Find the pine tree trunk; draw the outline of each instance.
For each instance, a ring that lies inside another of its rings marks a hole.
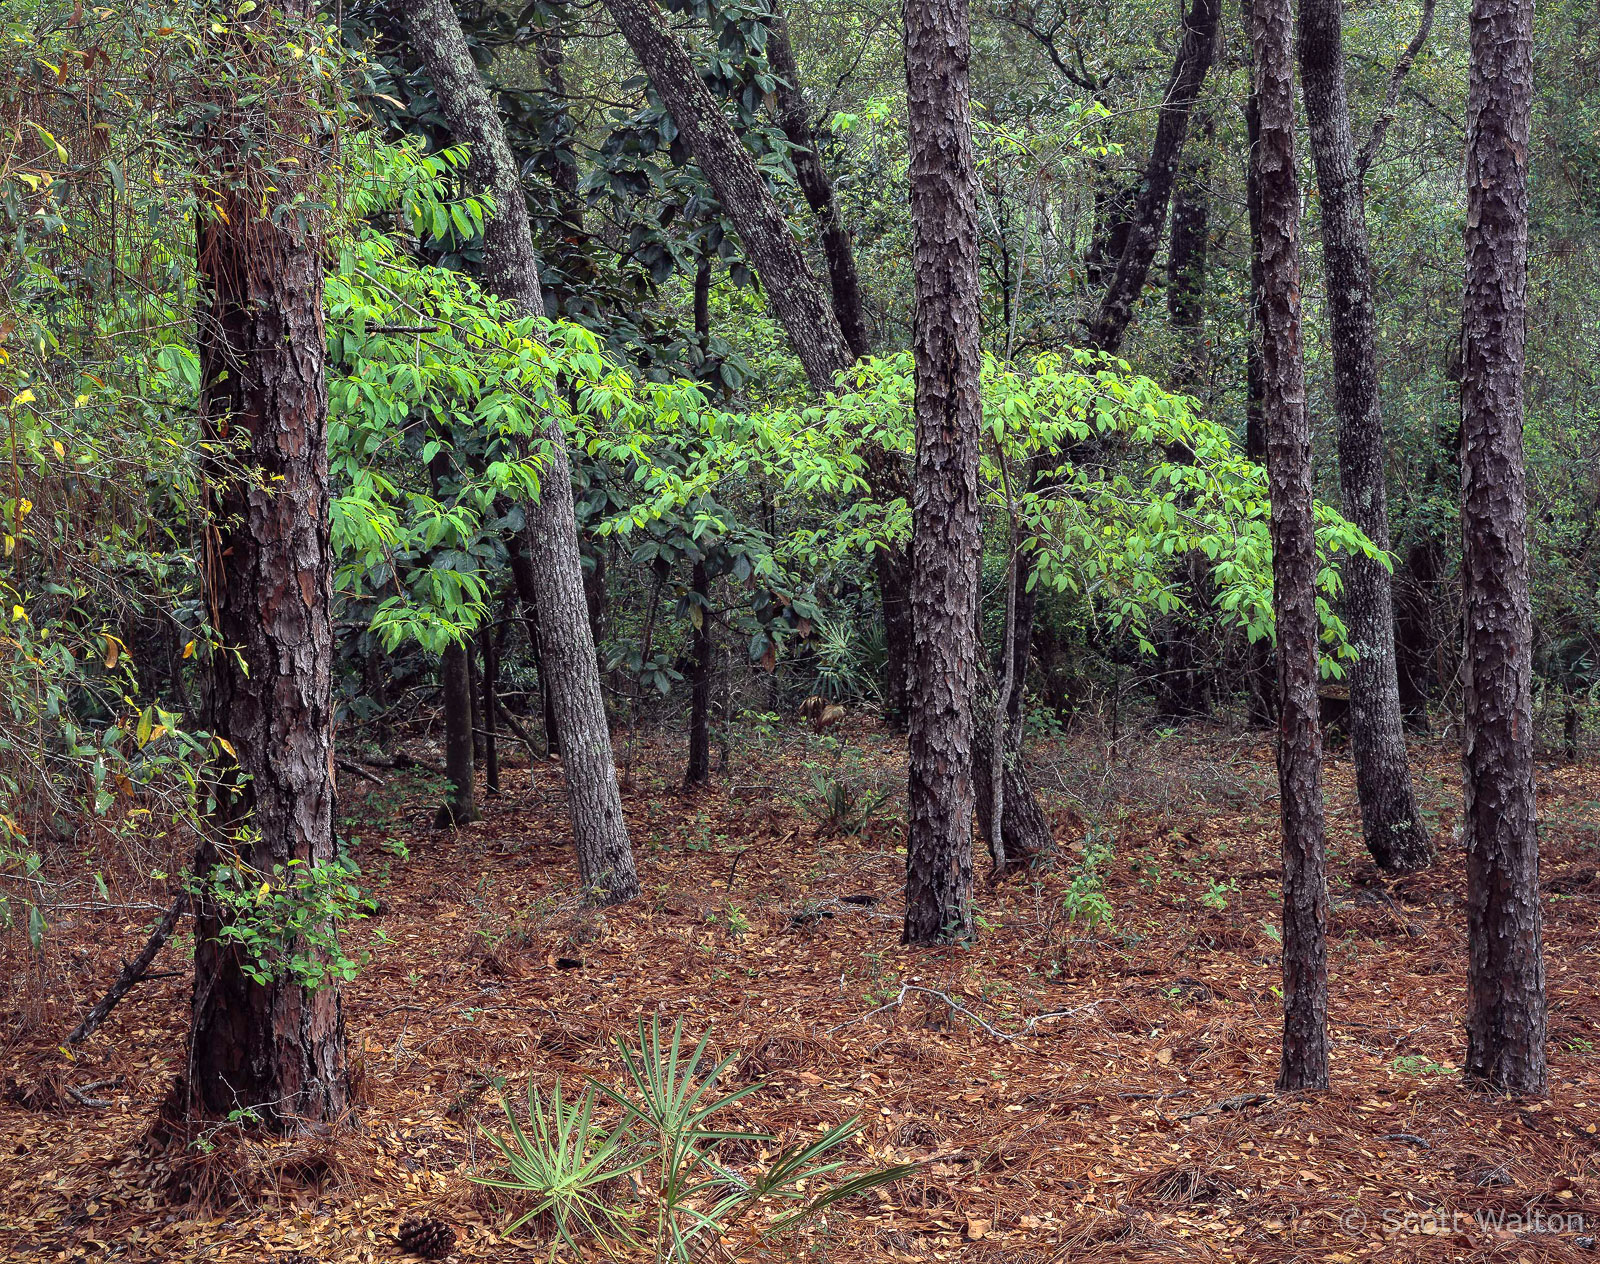
[[[566,440],[558,421],[552,421],[545,432],[547,444],[538,503],[527,506],[526,547],[542,636],[541,657],[559,735],[581,881],[589,898],[602,904],[631,899],[640,891],[620,800],[585,593]],[[476,71],[450,0],[419,0],[406,11],[410,29],[456,140],[471,145],[471,180],[494,195],[495,211],[486,224],[482,267],[488,286],[530,316],[544,313],[524,194],[498,115]]]
[[[1533,757],[1531,621],[1525,476],[1522,447],[1533,17],[1533,0],[1473,0],[1466,165],[1467,212],[1462,371],[1463,590],[1465,630],[1465,842],[1467,850],[1468,994],[1466,1076],[1497,1089],[1542,1096],[1547,1086],[1545,993]]]
[[[1312,151],[1317,175],[1336,412],[1339,424],[1339,469],[1344,512],[1383,552],[1389,549],[1384,430],[1378,384],[1376,321],[1364,203],[1345,86],[1341,0],[1300,0],[1299,62]],[[1392,873],[1423,868],[1432,861],[1432,843],[1417,806],[1409,770],[1396,667],[1394,605],[1389,571],[1381,561],[1355,556],[1344,564],[1346,622],[1352,645],[1359,655],[1350,672],[1350,734],[1365,843],[1376,864]]]
[[[444,651],[440,662],[441,704],[446,740],[445,768],[448,785],[445,800],[438,810],[433,824],[436,829],[454,828],[479,820],[475,795],[475,757],[472,718],[472,687],[467,648],[461,644],[452,644]]]
[[[910,197],[913,230],[916,471],[912,552],[913,656],[909,734],[910,757],[905,942],[920,945],[970,937],[974,795],[973,698],[979,653],[976,633],[977,577],[981,546],[978,479],[981,414],[978,237],[975,166],[970,131],[968,6],[965,0],[909,0],[904,7]]]
[[[1260,182],[1262,258],[1261,358],[1271,515],[1280,712],[1278,754],[1283,865],[1282,961],[1284,1024],[1279,1089],[1325,1089],[1328,1085],[1325,835],[1321,779],[1322,750],[1318,710],[1318,618],[1315,602],[1316,558],[1310,437],[1305,398],[1298,249],[1300,200],[1295,163],[1291,10],[1289,0],[1254,0],[1249,23],[1261,137],[1253,152]]]
[[[197,324],[202,381],[200,412],[205,437],[229,455],[213,471],[213,533],[206,553],[207,591],[222,648],[211,654],[207,697],[210,725],[227,752],[213,770],[217,807],[209,819],[195,869],[202,885],[219,865],[247,867],[278,884],[292,862],[317,868],[334,862],[332,573],[321,241],[292,215],[272,216],[294,193],[291,176],[267,177],[239,137],[244,122],[224,109],[201,144],[215,164],[211,195],[227,213],[203,217],[197,243],[204,309]],[[336,1123],[348,1108],[345,1032],[338,984],[309,989],[287,972],[261,984],[251,978],[243,948],[220,937],[230,915],[204,893],[195,899],[194,988],[189,1046],[188,1106],[218,1116],[246,1107],[265,1125],[281,1130]],[[280,16],[258,10],[251,39],[305,39],[312,14],[308,0],[290,0]],[[309,88],[285,82],[267,109],[280,109],[300,162],[298,107]],[[319,951],[302,940],[295,951]]]
[[[711,696],[713,651],[712,629],[713,624],[709,601],[709,581],[704,561],[694,563],[692,578],[692,594],[700,614],[700,621],[693,632],[693,661],[690,674],[691,699],[690,741],[685,780],[686,787],[702,785],[709,781],[710,767],[709,718]]]

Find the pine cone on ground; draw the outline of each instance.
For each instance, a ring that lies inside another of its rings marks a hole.
[[[398,1241],[403,1250],[429,1260],[441,1260],[451,1253],[456,1243],[456,1233],[449,1225],[442,1221],[428,1217],[412,1216],[401,1223],[397,1236]]]

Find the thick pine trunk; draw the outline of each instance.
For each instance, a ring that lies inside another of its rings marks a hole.
[[[1340,0],[1300,0],[1298,58],[1317,180],[1333,364],[1333,391],[1338,421],[1339,474],[1345,514],[1382,550],[1389,551],[1384,430],[1378,384],[1376,321],[1364,203],[1346,95]],[[1381,561],[1355,556],[1344,564],[1346,622],[1357,656],[1350,675],[1350,736],[1365,843],[1376,864],[1392,873],[1423,868],[1432,861],[1432,843],[1419,811],[1410,776],[1397,678],[1394,609],[1390,572]]]
[[[1466,170],[1468,192],[1462,362],[1463,587],[1465,635],[1465,825],[1469,953],[1466,1076],[1500,1090],[1539,1095],[1547,1089],[1546,1014],[1533,756],[1531,640],[1526,494],[1522,442],[1533,20],[1533,0],[1475,0],[1472,8]]]
[[[211,654],[208,695],[210,727],[231,748],[214,771],[217,800],[195,868],[202,884],[219,865],[245,865],[276,885],[292,863],[317,868],[334,862],[332,560],[330,541],[322,244],[290,215],[263,214],[288,201],[285,176],[269,179],[248,154],[218,161],[214,196],[228,213],[203,220],[197,245],[205,308],[198,323],[202,382],[200,410],[205,436],[229,454],[214,472],[213,530],[206,556],[207,588],[221,649]],[[338,984],[309,990],[288,973],[262,984],[251,978],[241,946],[221,939],[228,913],[202,894],[195,901],[194,987],[189,1048],[189,1106],[217,1116],[245,1107],[274,1129],[332,1124],[349,1106],[344,1025]],[[251,38],[304,38],[311,5],[292,0],[282,20],[263,13],[255,24],[283,21],[281,33],[258,29]],[[237,148],[240,122],[225,112],[214,123],[213,153]],[[281,103],[287,115],[306,89],[285,83]]]
[[[977,576],[981,545],[978,486],[981,418],[978,241],[975,164],[970,132],[968,5],[965,0],[909,0],[904,9],[910,197],[913,231],[916,464],[912,553],[913,659],[909,737],[908,841],[905,943],[922,944],[968,938],[972,930],[970,902],[973,859],[973,701],[979,650],[976,632]]]
[[[478,820],[475,791],[475,756],[472,717],[472,687],[467,648],[461,644],[452,644],[444,651],[440,662],[441,702],[446,741],[446,797],[435,816],[435,829],[454,828]]]
[[[557,420],[545,430],[546,447],[537,502],[527,506],[526,548],[541,632],[541,664],[558,730],[581,881],[590,899],[606,904],[636,897],[639,887],[622,811],[585,592],[566,439]],[[456,140],[471,145],[470,178],[494,196],[496,209],[486,224],[482,270],[489,287],[531,316],[544,312],[524,193],[498,115],[478,75],[450,0],[419,0],[406,11],[410,29]]]
[[[1261,197],[1261,370],[1270,493],[1279,692],[1278,760],[1283,864],[1282,964],[1284,1023],[1279,1085],[1282,1090],[1324,1089],[1328,1084],[1325,832],[1321,779],[1322,750],[1318,710],[1318,619],[1315,602],[1316,559],[1310,435],[1305,399],[1298,249],[1300,199],[1295,163],[1291,10],[1289,0],[1254,0],[1248,24],[1252,40],[1254,85],[1259,109],[1259,140],[1253,151]]]

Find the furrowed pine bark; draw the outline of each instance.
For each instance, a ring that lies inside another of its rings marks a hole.
[[[974,795],[972,707],[978,658],[976,627],[978,566],[981,547],[978,480],[981,413],[980,292],[975,162],[970,132],[968,5],[965,0],[908,0],[904,8],[910,198],[913,235],[916,464],[912,553],[914,646],[910,722],[906,915],[902,939],[914,945],[970,938]]]
[[[725,210],[732,219],[747,257],[759,275],[772,313],[782,325],[814,389],[821,394],[834,388],[835,379],[856,357],[834,313],[757,166],[698,75],[689,56],[667,26],[653,0],[606,0],[607,6]],[[909,559],[900,547],[881,547],[873,555],[886,631],[888,711],[893,718],[903,714],[907,703],[912,626]],[[911,497],[902,458],[873,443],[866,449],[867,477],[873,499],[882,504]],[[837,249],[849,248],[848,234],[832,239]]]
[[[526,506],[526,546],[541,632],[541,674],[548,683],[559,738],[581,881],[590,899],[604,904],[636,897],[639,885],[622,810],[585,594],[566,439],[558,421],[552,420],[543,434],[546,441],[538,501]],[[485,224],[482,272],[489,287],[531,317],[544,312],[524,193],[498,114],[476,71],[451,0],[418,0],[406,10],[409,27],[456,140],[470,145],[469,178],[493,195],[496,209]]]
[[[1474,0],[1471,13],[1466,164],[1467,206],[1462,356],[1463,612],[1465,627],[1465,842],[1467,851],[1468,997],[1466,1077],[1495,1089],[1540,1096],[1547,1090],[1547,1025],[1533,757],[1531,619],[1525,476],[1522,445],[1528,222],[1528,166],[1533,86],[1533,0]]]
[[[194,983],[188,1056],[188,1108],[216,1116],[247,1108],[261,1124],[277,1130],[335,1124],[348,1110],[344,1017],[337,983],[312,989],[288,971],[257,983],[242,945],[222,937],[231,914],[206,888],[218,868],[244,866],[276,884],[294,862],[313,869],[335,861],[332,679],[334,663],[322,242],[295,214],[272,215],[287,204],[293,176],[269,174],[238,139],[238,118],[225,106],[212,123],[213,198],[226,212],[200,221],[197,262],[203,286],[197,333],[202,382],[199,410],[204,436],[224,453],[212,471],[212,515],[205,557],[205,586],[220,647],[209,656],[208,720],[224,751],[212,768],[214,803],[196,860]],[[239,64],[261,55],[251,43],[301,37],[312,18],[310,0],[290,0],[280,12],[258,11],[241,42]],[[309,86],[282,82],[270,105],[286,150],[300,134]],[[296,951],[318,951],[302,939]]]
[[[1252,156],[1260,181],[1262,270],[1261,323],[1262,398],[1270,494],[1280,716],[1278,751],[1283,867],[1282,962],[1284,1025],[1278,1086],[1282,1090],[1325,1089],[1328,1085],[1325,835],[1321,778],[1322,749],[1318,709],[1318,618],[1315,603],[1316,558],[1310,437],[1305,398],[1298,249],[1300,202],[1295,160],[1291,10],[1289,0],[1254,0],[1250,22],[1254,84],[1259,110],[1259,139]]]
[[[1378,381],[1375,309],[1363,193],[1350,121],[1342,47],[1342,0],[1300,0],[1298,50],[1303,94],[1318,185],[1338,435],[1339,473],[1345,515],[1385,554],[1390,546],[1385,467],[1386,446]],[[1343,568],[1347,628],[1357,658],[1350,671],[1350,737],[1365,844],[1379,868],[1396,873],[1424,868],[1432,861],[1432,844],[1418,807],[1409,770],[1396,666],[1394,606],[1390,571],[1381,561],[1359,556],[1348,559]]]

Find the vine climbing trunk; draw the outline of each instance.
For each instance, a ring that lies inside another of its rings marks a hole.
[[[1295,161],[1291,0],[1253,0],[1249,19],[1254,87],[1259,113],[1259,139],[1251,154],[1260,185],[1262,274],[1260,348],[1273,552],[1274,603],[1278,646],[1279,739],[1278,758],[1283,867],[1282,964],[1284,1023],[1278,1086],[1285,1091],[1328,1087],[1325,829],[1322,790],[1322,751],[1318,707],[1318,621],[1315,586],[1317,573],[1310,435],[1305,396],[1298,248],[1300,203]]]
[[[559,738],[580,877],[588,898],[602,904],[632,899],[640,890],[622,809],[584,587],[566,439],[558,420],[552,420],[545,430],[539,499],[525,508],[528,558],[541,635],[541,674],[549,689]],[[470,178],[494,197],[495,208],[485,225],[482,267],[488,286],[527,316],[543,315],[544,307],[524,194],[499,115],[479,77],[451,0],[418,0],[406,10],[409,28],[455,138],[471,147]]]
[[[1302,88],[1317,179],[1338,434],[1339,472],[1345,514],[1386,554],[1390,545],[1385,468],[1385,437],[1378,383],[1375,309],[1363,193],[1345,84],[1341,0],[1300,0],[1298,46]],[[1396,664],[1394,601],[1389,567],[1381,560],[1355,555],[1344,564],[1345,612],[1350,642],[1358,655],[1350,671],[1350,737],[1365,844],[1377,865],[1391,873],[1424,868],[1433,859],[1430,836],[1420,814],[1410,775]]]
[[[1465,646],[1465,842],[1467,854],[1468,991],[1466,1077],[1496,1089],[1541,1096],[1547,1087],[1547,1026],[1533,757],[1531,601],[1528,564],[1526,486],[1522,442],[1528,224],[1528,166],[1533,88],[1533,0],[1474,0],[1471,13],[1466,166],[1467,204],[1461,388],[1463,571]]]
[[[188,1108],[216,1116],[238,1111],[277,1131],[334,1124],[346,1114],[349,1095],[343,1014],[337,982],[317,985],[288,961],[325,959],[337,950],[332,927],[296,937],[286,953],[264,958],[225,931],[236,919],[225,893],[276,889],[293,898],[296,869],[313,881],[334,864],[332,573],[322,248],[315,222],[285,211],[317,180],[312,149],[304,145],[319,90],[314,77],[278,52],[287,43],[312,37],[310,0],[289,0],[281,9],[259,10],[229,35],[229,71],[265,81],[264,103],[247,112],[224,100],[199,143],[210,167],[208,207],[198,229],[200,402],[202,430],[213,453],[211,518],[204,557],[205,586],[218,645],[210,657],[206,704],[221,754],[211,770],[213,801],[196,864],[194,978],[187,1080]],[[227,882],[229,873],[246,875],[244,887]]]
[[[912,555],[914,648],[909,731],[909,786],[905,942],[916,944],[965,939],[972,931],[970,900],[974,809],[973,702],[979,654],[976,626],[978,565],[980,556],[979,469],[981,412],[980,283],[978,271],[977,181],[970,129],[968,5],[965,0],[909,0],[904,8],[910,198],[913,235],[916,462]]]

